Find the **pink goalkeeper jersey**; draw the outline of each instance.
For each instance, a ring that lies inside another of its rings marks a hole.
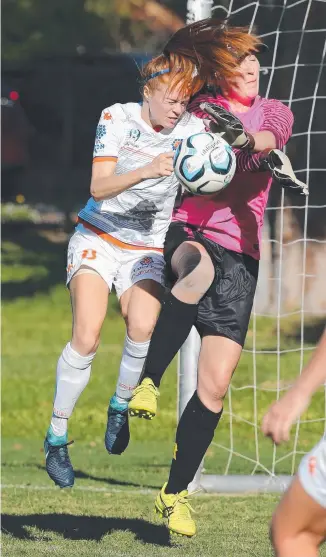
[[[237,161],[237,171],[231,183],[213,201],[200,196],[184,196],[179,207],[175,209],[173,219],[196,226],[205,236],[226,248],[238,252],[247,254],[256,259],[260,258],[261,231],[269,192],[272,180],[269,172],[259,172],[261,153],[251,154],[245,151],[235,150]],[[257,96],[251,108],[245,113],[234,113],[241,121],[249,132],[253,133],[265,130],[271,131],[276,138],[277,148],[282,149],[291,135],[293,120],[293,115],[289,108],[279,101],[272,99],[267,99]],[[208,94],[203,94],[196,97],[187,110],[202,118],[208,116],[200,108],[199,103],[208,102],[224,106],[229,109],[227,101],[221,96],[213,97]]]

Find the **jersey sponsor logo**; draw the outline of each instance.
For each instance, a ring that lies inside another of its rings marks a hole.
[[[157,282],[162,282],[162,268],[158,261],[156,261],[154,257],[150,256],[145,256],[138,260],[135,264],[131,272],[131,281],[136,282],[144,277],[151,278],[154,280],[157,279]]]
[[[106,134],[106,126],[103,124],[98,124],[96,131],[95,142],[94,150],[94,154],[96,154],[100,151],[105,147],[104,143],[102,143],[102,139]]]
[[[139,139],[140,135],[140,130],[134,128],[129,131],[129,141],[134,143]]]
[[[106,126],[103,124],[98,124],[96,131],[96,140],[101,140],[106,134]]]
[[[172,149],[175,151],[181,143],[182,141],[182,139],[175,139],[172,144]]]

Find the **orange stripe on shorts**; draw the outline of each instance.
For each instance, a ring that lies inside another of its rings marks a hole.
[[[116,162],[118,159],[118,157],[112,156],[108,156],[106,157],[97,157],[93,158],[93,163],[102,162],[108,162],[106,161]]]

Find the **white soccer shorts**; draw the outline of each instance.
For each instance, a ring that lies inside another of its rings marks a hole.
[[[165,264],[163,254],[148,249],[140,250],[125,249],[109,243],[104,240],[94,232],[79,224],[68,245],[67,266],[67,279],[66,284],[68,285],[74,275],[82,265],[92,268],[100,275],[107,284],[110,291],[114,285],[118,299],[130,287],[141,280],[150,279],[161,284],[164,284],[164,268]]]
[[[324,436],[321,441],[308,453],[303,458],[299,466],[298,475],[302,486],[307,493],[319,504],[326,509],[326,439]]]

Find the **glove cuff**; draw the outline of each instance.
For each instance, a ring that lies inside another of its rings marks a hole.
[[[246,134],[248,138],[248,142],[246,146],[244,147],[249,151],[253,151],[255,146],[255,140],[253,136],[248,132],[246,130]]]

